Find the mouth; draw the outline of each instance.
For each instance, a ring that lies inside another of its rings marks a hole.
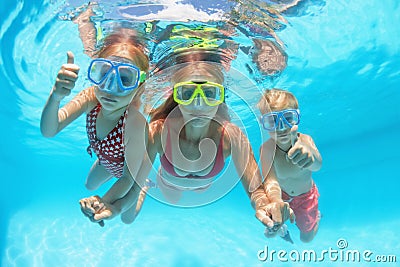
[[[116,100],[105,97],[101,97],[102,100],[106,102],[112,103],[116,103],[117,101]]]
[[[289,132],[285,132],[283,133],[276,133],[276,136],[279,137],[285,137],[289,135]]]
[[[189,114],[191,117],[204,118],[210,118],[210,116],[206,114],[197,114],[191,113]]]

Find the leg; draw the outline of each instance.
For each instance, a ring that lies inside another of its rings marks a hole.
[[[110,179],[112,178],[112,176],[103,166],[99,164],[99,160],[96,160],[94,164],[92,166],[88,175],[85,186],[89,190],[95,190],[99,188],[99,186],[106,182]]]
[[[319,227],[320,216],[318,216],[318,218],[312,230],[308,232],[300,232],[300,240],[305,243],[307,243],[311,242],[314,238],[318,231]]]
[[[79,34],[83,44],[85,54],[92,58],[94,55],[96,51],[96,45],[97,31],[95,25],[91,20],[91,17],[95,15],[93,11],[93,6],[96,6],[96,4],[89,3],[86,10],[83,10],[82,12],[72,19],[73,22],[78,25]]]
[[[300,231],[300,237],[301,241],[306,243],[311,242],[317,233],[319,226],[320,216],[320,212],[318,209],[318,199],[319,195],[317,187],[316,188],[315,184],[309,192],[298,197],[293,200],[294,204],[296,204],[293,210],[295,211],[296,219],[296,224]]]

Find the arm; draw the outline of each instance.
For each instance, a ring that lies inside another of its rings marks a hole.
[[[262,175],[264,178],[263,187],[265,192],[267,196],[270,201],[269,207],[273,212],[272,218],[277,228],[278,229],[282,223],[288,219],[293,223],[295,218],[294,214],[288,203],[283,201],[281,195],[281,189],[277,177],[273,164],[274,157],[275,153],[275,142],[271,139],[264,143],[261,147],[260,151],[260,155],[262,170]]]
[[[160,135],[156,126],[153,122],[150,126],[147,147],[147,153],[144,153],[144,158],[141,159],[141,165],[135,179],[131,176],[127,164],[125,164],[124,176],[119,179],[106,193],[103,198],[97,196],[81,199],[80,202],[82,212],[94,222],[98,222],[104,219],[110,219],[123,212],[128,208],[133,205],[133,202],[137,200],[138,196],[145,186],[145,181],[150,171],[158,150],[157,150],[160,140]],[[135,190],[135,180],[136,182],[142,190]],[[138,200],[144,202],[144,197]],[[142,187],[138,182],[143,183]]]
[[[140,188],[136,182],[134,184],[123,198],[117,200],[111,204],[103,202],[99,197],[92,197],[87,199],[93,199],[102,207],[95,212],[85,215],[90,218],[94,222],[98,222],[102,226],[104,226],[104,219],[111,219],[120,214],[121,214],[121,219],[124,223],[129,224],[133,222],[139,213],[141,209],[145,199],[147,191],[149,187],[148,186]]]
[[[148,185],[140,186],[135,182],[131,187],[127,193],[122,198],[118,199],[112,203],[112,209],[115,213],[114,215],[124,212],[131,208],[134,204],[136,202],[134,209],[134,215],[133,220],[140,211],[144,201],[147,191],[150,187]],[[152,162],[146,154],[144,160],[138,174],[138,178],[141,180],[146,180],[150,171],[152,166]],[[131,222],[124,222],[126,223],[132,223]],[[130,215],[127,216],[131,217]]]
[[[309,166],[305,167],[311,171],[318,171],[322,166],[322,158],[311,136],[307,135],[301,134],[301,138],[304,137],[304,142],[306,146],[308,146],[309,149],[312,154],[313,160],[313,161]]]
[[[143,203],[147,187],[140,188],[137,183],[135,183],[125,164],[124,171],[124,175],[115,182],[102,198],[98,196],[93,196],[81,199],[80,202],[81,209],[84,215],[88,217],[93,222],[98,223],[102,226],[105,226],[103,220],[109,220],[120,214],[120,213],[125,211],[132,206],[135,201],[140,201],[139,205],[136,205],[139,211]],[[139,173],[141,175],[148,174],[147,161]]]
[[[276,175],[275,170],[273,166],[273,162],[275,150],[275,145],[274,140],[270,139],[261,146],[260,153],[261,165],[262,173],[262,177],[264,177],[264,181],[263,183],[264,189],[268,197],[271,202],[283,202],[281,196],[281,189],[278,181]]]
[[[241,179],[242,184],[247,194],[252,202],[252,206],[255,208],[260,205],[264,204],[268,204],[268,200],[263,192],[262,187],[262,183],[260,174],[258,166],[255,160],[251,146],[247,138],[239,128],[235,125],[230,123],[225,125],[228,136],[232,158],[236,168],[238,174]]]
[[[132,186],[135,181],[141,189],[146,186],[146,181],[156,156],[161,146],[161,135],[163,124],[163,120],[152,122],[149,126],[143,116],[132,106],[130,106],[128,112],[128,116],[125,127],[125,134],[124,138],[125,148],[125,158],[127,169],[125,173],[130,174],[129,178],[131,179],[130,183],[126,182],[121,182],[117,181],[104,197],[107,202],[112,203],[126,195],[130,187],[126,188],[129,184]]]
[[[136,181],[142,188],[145,184],[145,178],[147,178],[147,163],[144,164],[146,157],[146,148],[148,132],[148,126],[146,121],[142,115],[134,108],[130,105],[128,108],[128,115],[125,124],[124,134],[125,156],[125,160],[123,176],[118,179],[100,200],[106,205],[110,205],[118,201],[118,205],[105,209],[108,210],[112,210],[111,215],[103,211],[102,219],[113,217],[121,212],[136,199],[139,192],[133,191],[127,196]],[[140,182],[138,179],[138,174],[141,173]],[[138,193],[132,198],[134,192]]]
[[[147,192],[149,188],[148,186],[141,188],[139,187],[137,183],[136,182],[132,188],[131,188],[126,197],[131,204],[132,205],[125,207],[123,211],[122,209],[121,219],[124,223],[129,224],[133,222],[135,220],[139,213],[143,205]],[[117,202],[112,205],[118,205],[118,203]]]
[[[135,143],[131,143],[131,145],[125,148],[130,150],[128,151],[134,152],[129,154],[139,154],[142,156],[137,159],[141,165],[137,166],[137,162],[130,162],[135,159],[134,155],[130,158],[126,157],[127,163],[126,165],[130,170],[124,173],[132,174],[132,171],[135,171],[136,176],[128,176],[121,177],[107,192],[103,198],[104,201],[110,203],[115,203],[118,199],[120,207],[119,212],[123,211],[132,204],[132,201],[128,201],[127,193],[130,191],[135,182],[142,188],[146,187],[146,180],[151,170],[152,165],[158,152],[158,147],[160,146],[161,124],[157,123],[151,123],[148,131],[143,130],[141,131],[146,133],[145,140],[148,141],[143,154],[137,152],[139,144]],[[130,196],[129,199],[137,199],[137,194],[139,194],[139,190],[137,190],[135,197]],[[133,169],[134,163],[137,169]],[[129,139],[124,141],[129,143]],[[122,182],[118,182],[123,178]],[[140,129],[135,130],[140,132]],[[126,197],[127,199],[121,200]],[[146,123],[146,129],[148,128]]]
[[[146,120],[140,112],[135,108],[134,103],[135,99],[134,98],[128,108],[128,116],[125,125],[124,135],[125,153],[125,158],[126,164],[131,175],[134,181],[142,188],[145,184],[145,180],[147,177],[148,173],[144,173],[143,169],[140,178],[138,175],[146,158],[147,151],[148,147],[149,126]]]
[[[269,204],[270,202],[265,193],[262,184],[260,172],[257,164],[255,160],[251,146],[247,138],[238,127],[232,124],[227,124],[226,127],[229,137],[231,153],[238,174],[241,178],[242,185],[250,199],[252,207],[256,210],[256,217],[265,225],[272,228],[274,224],[272,219],[276,216],[274,210],[269,209]]]
[[[125,132],[129,132],[125,139],[125,152],[126,162],[124,168],[124,176],[119,179],[106,193],[102,199],[108,203],[112,203],[125,197],[135,182],[142,188],[145,187],[145,183],[157,153],[158,139],[159,134],[155,132],[158,129],[155,129],[153,124],[150,125],[150,130],[148,130],[148,126],[143,117],[143,121],[145,128],[131,125],[127,122]],[[139,135],[143,136],[134,142],[132,138],[135,134],[137,138]],[[146,141],[147,145],[143,144],[138,140]],[[143,150],[143,154],[138,152],[142,146]],[[124,207],[130,204],[124,204],[120,207]],[[126,203],[123,200],[122,203]]]
[[[131,175],[125,163],[124,168],[124,172],[123,176],[119,178],[105,194],[102,198],[103,202],[110,203],[112,203],[121,198],[125,196],[133,185],[134,183],[134,179]]]
[[[74,57],[72,53],[68,51],[68,63],[63,65],[58,73],[55,84],[46,103],[42,113],[40,126],[42,134],[47,137],[51,137],[54,136],[88,109],[89,105],[89,102],[96,102],[92,87],[81,92],[62,108],[60,110],[60,103],[63,98],[70,94],[75,85],[75,82],[78,77],[79,67],[74,64]]]
[[[297,134],[298,125],[294,125],[291,130],[291,139],[292,145],[291,149],[287,152],[287,158],[295,165],[303,169],[307,169],[311,171],[317,171],[321,168],[322,164],[322,158],[318,150],[311,137],[311,136],[303,134]]]

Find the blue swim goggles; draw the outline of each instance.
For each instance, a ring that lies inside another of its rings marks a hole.
[[[140,69],[136,66],[131,64],[118,61],[112,61],[107,59],[100,58],[92,60],[90,64],[88,70],[88,79],[94,84],[98,86],[99,90],[113,95],[120,96],[125,96],[131,93],[131,91],[137,88],[140,82],[144,81],[146,77],[145,73],[140,71]],[[118,86],[114,86],[115,80],[116,78]]]
[[[274,131],[278,129],[282,129],[286,126],[285,125],[289,127],[290,128],[294,126],[294,125],[298,125],[300,121],[300,111],[297,109],[287,109],[277,112],[273,112],[267,113],[261,116],[261,123],[264,129],[268,131]]]

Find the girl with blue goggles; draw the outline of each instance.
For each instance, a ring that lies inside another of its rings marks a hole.
[[[140,71],[138,67],[129,63],[118,61],[112,61],[107,59],[101,58],[92,60],[90,64],[88,70],[88,79],[94,84],[98,86],[99,90],[113,95],[120,96],[124,96],[128,95],[135,89],[139,86],[139,84],[145,80],[146,74]],[[116,79],[118,86],[112,86],[115,80]]]

